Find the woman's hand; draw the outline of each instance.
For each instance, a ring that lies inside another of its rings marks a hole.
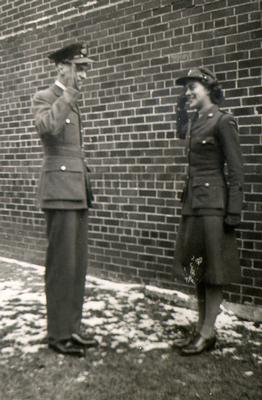
[[[238,214],[227,214],[227,215],[224,220],[224,231],[227,233],[231,232],[240,225],[241,220],[241,216]]]

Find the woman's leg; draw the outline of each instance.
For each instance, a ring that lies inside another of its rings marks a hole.
[[[215,325],[216,319],[220,311],[220,306],[222,302],[223,298],[223,293],[221,285],[217,285],[205,284],[205,316],[202,327],[200,331],[201,336],[205,338],[215,337]]]
[[[201,282],[196,286],[196,291],[198,310],[198,322],[197,322],[195,331],[198,333],[200,333],[205,320],[206,308],[206,291],[205,284]]]
[[[187,346],[181,349],[181,354],[185,356],[190,355],[194,355],[199,354],[204,351],[211,349],[214,345],[216,340],[215,333],[215,322],[220,310],[220,305],[222,301],[222,286],[216,285],[204,284],[205,290],[205,315],[203,323],[200,332],[200,334],[195,336],[194,340]],[[201,320],[199,317],[199,324]]]
[[[175,340],[173,343],[173,347],[179,348],[183,348],[189,345],[195,338],[195,337],[199,336],[201,330],[205,319],[205,284],[201,283],[199,283],[196,287],[196,292],[198,307],[198,321],[194,329],[189,332],[186,336]]]

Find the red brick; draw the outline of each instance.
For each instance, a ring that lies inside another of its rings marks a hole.
[[[173,262],[173,250],[180,214],[180,204],[177,198],[177,190],[181,191],[186,161],[182,140],[176,140],[174,106],[180,88],[174,87],[174,80],[189,68],[203,64],[215,70],[228,98],[225,104],[238,120],[245,161],[245,208],[242,225],[238,233],[246,292],[242,295],[243,286],[233,284],[225,294],[232,301],[248,301],[254,304],[262,304],[261,283],[261,235],[262,225],[259,221],[261,212],[261,117],[261,17],[258,1],[250,3],[239,0],[218,1],[186,0],[145,1],[139,0],[124,3],[103,1],[88,8],[89,14],[68,15],[70,7],[69,2],[51,0],[40,6],[36,0],[30,0],[13,10],[9,4],[1,8],[1,32],[3,36],[0,52],[2,74],[7,77],[2,83],[0,126],[2,132],[0,160],[1,203],[0,218],[2,229],[0,236],[0,254],[40,263],[44,262],[45,240],[45,226],[43,216],[35,206],[36,185],[42,160],[42,150],[35,132],[31,109],[31,98],[36,90],[51,85],[56,72],[45,56],[63,42],[69,43],[79,37],[87,41],[90,47],[90,55],[98,61],[87,81],[80,106],[83,113],[84,144],[89,165],[93,172],[92,176],[96,205],[90,214],[90,262],[92,270],[116,279],[130,279],[144,283],[160,281],[163,286],[167,285],[168,273]],[[169,288],[175,288],[174,282],[168,282]],[[22,32],[21,27],[29,28],[28,32]],[[56,14],[55,7],[59,7],[60,15]]]

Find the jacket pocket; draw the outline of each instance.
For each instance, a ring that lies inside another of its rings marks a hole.
[[[50,165],[47,164],[44,169],[42,175],[40,192],[43,200],[62,200],[81,201],[85,199],[85,175],[83,169],[83,163],[79,160],[70,160],[58,162],[58,160]]]
[[[216,143],[215,138],[212,136],[205,136],[207,137],[198,138],[197,137],[196,142],[198,145],[207,146],[211,146],[209,145],[214,146]]]
[[[225,184],[222,178],[206,177],[194,177],[192,185],[192,208],[195,209],[205,208],[220,209],[224,209],[226,201],[226,193]]]

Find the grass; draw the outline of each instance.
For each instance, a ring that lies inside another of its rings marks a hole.
[[[232,359],[230,355],[216,357],[211,353],[207,353],[194,357],[183,358],[175,351],[165,351],[155,350],[142,355],[133,349],[120,354],[110,350],[100,363],[99,351],[89,350],[85,359],[76,359],[55,354],[45,349],[36,354],[28,356],[17,355],[10,358],[6,365],[1,365],[0,380],[0,400],[112,400],[191,400],[196,399],[243,400],[259,400],[262,391],[261,368],[255,367],[252,358],[248,355],[253,351],[246,346],[238,350],[239,356],[245,356],[242,361]],[[253,375],[247,377],[246,372],[253,370]]]
[[[34,339],[34,334],[44,329],[40,323],[45,317],[42,302],[20,302],[23,293],[28,293],[29,288],[37,293],[43,291],[42,278],[37,272],[22,270],[13,266],[9,266],[0,270],[0,282],[5,288],[9,280],[10,285],[20,279],[26,284],[24,289],[17,285],[18,295],[8,298],[2,294],[3,301],[0,307],[3,316],[9,315],[9,325],[0,324],[0,400],[208,400],[259,400],[262,396],[261,329],[251,329],[255,325],[236,324],[231,341],[226,340],[221,329],[219,333],[216,351],[204,353],[198,356],[184,357],[170,347],[163,349],[145,351],[143,344],[150,335],[158,335],[160,340],[168,342],[179,332],[188,330],[189,326],[170,324],[174,319],[174,308],[161,300],[137,297],[131,301],[131,296],[139,294],[133,290],[130,297],[95,286],[88,289],[89,302],[94,301],[105,302],[105,308],[86,312],[86,322],[93,317],[104,318],[105,322],[103,326],[94,328],[101,337],[101,346],[97,349],[88,350],[85,359],[80,359],[59,355],[51,351],[44,345],[35,353],[28,353],[16,345],[19,338],[12,334],[21,330],[21,318],[30,312],[33,318],[23,323],[27,337],[34,346],[40,338]],[[127,341],[116,341],[120,338],[118,329],[129,328],[130,332],[141,323],[144,327],[137,330],[136,334],[141,337],[141,346],[131,346],[137,342],[130,336]],[[15,347],[14,352],[7,355],[5,351],[9,347]],[[111,316],[105,318],[106,312]],[[154,325],[146,325],[149,321]],[[33,333],[28,335],[28,329]]]

